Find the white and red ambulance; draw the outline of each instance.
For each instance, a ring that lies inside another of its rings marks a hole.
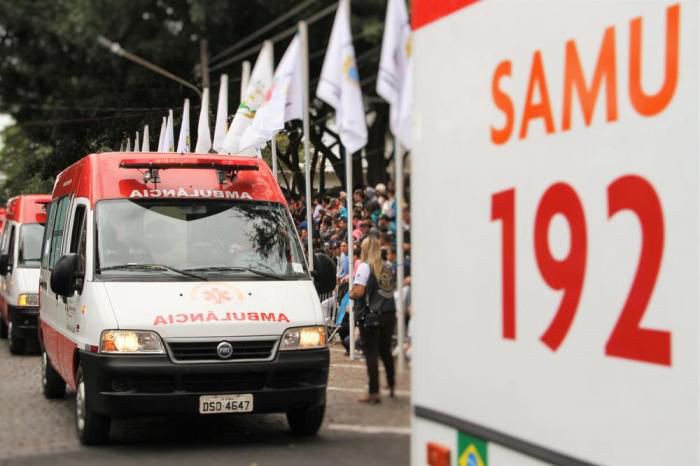
[[[42,252],[40,288],[40,337],[42,346],[43,390],[47,398],[62,397],[67,385],[76,390],[76,422],[79,439],[87,445],[107,441],[111,417],[154,415],[285,412],[293,433],[316,434],[324,417],[329,360],[324,321],[316,289],[323,293],[334,286],[334,267],[326,256],[316,256],[317,266],[312,279],[283,195],[266,164],[258,159],[204,155],[108,153],[88,155],[58,175],[50,204]]]
[[[412,159],[412,292],[414,352],[412,465],[456,465],[700,465],[700,287],[699,222],[700,148],[699,9],[697,0],[528,0],[416,0],[412,3],[415,125]]]
[[[21,354],[25,352],[27,340],[35,341],[37,336],[37,318],[39,309],[38,294],[40,255],[46,217],[45,207],[52,197],[48,194],[29,194],[15,197],[8,201],[6,209],[6,222],[0,243],[0,338],[8,338],[10,353]]]

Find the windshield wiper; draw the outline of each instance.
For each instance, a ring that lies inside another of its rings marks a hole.
[[[258,275],[279,280],[285,280],[285,276],[275,273],[262,271],[257,269],[248,267],[228,266],[213,266],[211,267],[205,267],[189,269],[185,269],[188,271],[201,271],[205,272],[210,271],[214,272],[221,271],[231,271],[235,272],[242,271],[249,272]]]
[[[159,264],[120,264],[122,265],[117,265],[105,267],[100,268],[99,272],[110,270],[116,270],[120,269],[131,270],[151,270],[155,269],[160,270],[166,270],[174,272],[182,275],[191,277],[200,280],[204,281],[208,281],[208,278],[197,274],[182,270],[170,266]]]

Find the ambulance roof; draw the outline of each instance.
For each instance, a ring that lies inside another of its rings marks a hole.
[[[47,194],[27,194],[17,196],[10,199],[7,204],[6,213],[7,219],[21,224],[38,223],[46,223],[46,212],[45,207],[51,200],[51,195]]]
[[[175,198],[234,199],[268,201],[286,204],[285,198],[263,159],[207,154],[149,153],[119,152],[87,155],[58,174],[53,191],[54,198],[69,194],[88,198],[93,206],[98,200],[125,198]],[[145,174],[149,171],[147,167],[156,168],[159,182],[146,181]],[[219,173],[230,175],[232,171],[237,172],[232,183],[229,178],[220,184]]]

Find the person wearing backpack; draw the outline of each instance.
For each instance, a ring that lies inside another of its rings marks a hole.
[[[361,262],[356,272],[350,297],[355,301],[355,312],[360,330],[369,380],[369,392],[357,401],[373,404],[377,404],[381,401],[379,393],[379,381],[378,358],[381,357],[385,368],[391,397],[394,397],[395,377],[394,363],[391,346],[393,334],[396,323],[394,292],[395,279],[389,264],[382,259],[380,241],[370,235],[361,242]]]

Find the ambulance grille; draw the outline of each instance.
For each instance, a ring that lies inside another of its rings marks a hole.
[[[177,361],[226,361],[249,360],[266,360],[271,358],[277,340],[252,340],[228,341],[231,345],[233,349],[232,355],[227,358],[220,358],[217,352],[217,347],[222,341],[179,342],[167,342],[173,359]]]

